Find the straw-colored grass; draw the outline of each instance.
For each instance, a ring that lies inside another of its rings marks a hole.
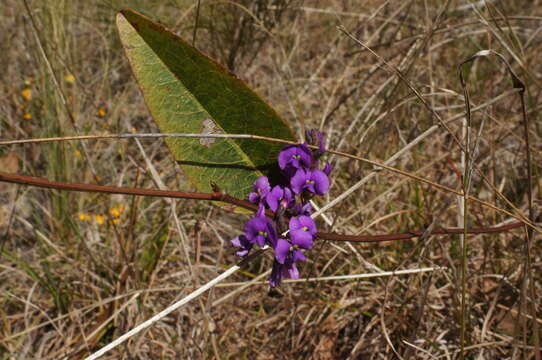
[[[457,65],[481,49],[493,49],[505,57],[526,86],[526,111],[529,118],[535,212],[539,210],[541,195],[540,61],[542,9],[540,1],[479,2],[474,11],[467,1],[441,1],[243,0],[227,1],[201,0],[195,45],[231,69],[271,103],[298,134],[304,126],[327,131],[330,148],[382,162],[401,152],[390,165],[461,191],[465,157],[453,136],[464,142],[465,104]],[[526,230],[520,229],[504,233],[468,236],[465,255],[458,235],[430,235],[411,240],[377,245],[318,242],[300,271],[304,278],[435,267],[439,270],[389,277],[285,283],[273,297],[258,276],[271,268],[272,259],[264,254],[228,282],[259,280],[226,299],[240,285],[217,287],[105,355],[103,359],[455,359],[460,357],[462,315],[465,359],[535,359],[542,319],[540,306],[542,265],[540,235],[534,232],[527,259]],[[0,183],[1,198],[0,217],[0,359],[82,359],[210,280],[238,261],[228,241],[240,233],[246,218],[203,202],[55,191]],[[49,1],[27,0],[34,24],[22,0],[4,0],[0,6],[0,115],[2,140],[106,133],[157,132],[120,46],[114,22],[116,11],[129,6],[172,28],[185,39],[193,40],[198,0],[144,1]],[[386,171],[377,171],[363,163],[333,155],[332,191],[318,203],[323,207],[363,179],[362,185],[325,213],[330,223],[319,219],[320,230],[347,234],[388,234],[431,228],[500,225],[513,219],[471,201],[465,214],[459,197]],[[145,160],[149,159],[167,189],[193,190],[161,140],[141,140],[143,155],[134,140],[90,140],[0,147],[0,171],[31,175],[61,181],[135,187],[159,188]],[[467,168],[476,167],[525,217],[529,216],[527,174],[521,105],[506,66],[491,56],[464,65],[472,110],[472,144],[478,143]],[[469,195],[514,211],[473,171]],[[379,59],[336,28],[340,25],[402,73],[403,79],[385,67]],[[407,80],[451,129],[453,137],[438,121],[407,85]],[[403,149],[430,128],[430,132],[412,148]],[[462,260],[467,269],[466,286],[462,287]]]

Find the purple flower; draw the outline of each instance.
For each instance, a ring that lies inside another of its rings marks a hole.
[[[284,264],[282,264],[275,260],[273,264],[272,272],[269,281],[270,286],[273,288],[279,286],[283,278],[290,278],[295,280],[299,279],[299,272],[294,261],[293,262],[290,257]],[[301,253],[300,251],[297,252]]]
[[[299,261],[305,261],[306,259],[303,253],[299,250],[297,245],[292,245],[289,241],[282,239],[278,239],[277,243],[277,247],[275,249],[275,259],[281,264],[287,264],[290,260],[294,262]]]
[[[305,132],[305,136],[308,142],[312,145],[318,145],[319,149],[316,155],[318,157],[322,155],[326,150],[325,145],[325,134],[322,132],[315,130],[317,129],[313,129],[311,130],[306,130]]]
[[[329,180],[327,176],[323,171],[319,170],[309,170],[299,169],[292,178],[290,182],[293,191],[298,194],[306,190],[310,192],[315,194],[322,195],[328,191],[329,187]]]
[[[262,202],[270,191],[271,189],[268,178],[264,176],[260,176],[255,182],[253,186],[253,192],[250,193],[248,198],[250,202],[257,204],[258,203]]]
[[[292,191],[287,187],[285,187],[278,185],[272,188],[271,192],[267,195],[266,200],[267,204],[272,211],[276,212],[279,207],[286,208],[290,207],[295,199],[293,197]]]
[[[293,173],[297,169],[305,168],[309,169],[312,164],[312,155],[310,150],[306,144],[299,145],[290,145],[285,147],[279,154],[278,159],[279,167],[283,170],[288,173]]]
[[[316,137],[318,141],[319,150],[321,154],[320,155],[324,153],[326,151],[325,144],[325,134],[321,132],[317,132]]]
[[[235,247],[240,249],[236,251],[236,256],[242,257],[247,256],[250,251],[253,245],[246,237],[245,235],[241,235],[231,240],[231,244]]]
[[[292,213],[297,216],[301,215],[310,216],[312,212],[312,206],[310,202],[308,202],[302,205],[297,205],[293,208]]]
[[[316,225],[314,221],[311,217],[307,216],[300,216],[298,217],[292,217],[289,223],[290,237],[292,240],[292,244],[305,249],[310,249],[313,245],[313,241],[316,234]]]
[[[332,170],[332,167],[330,163],[328,162],[327,161],[322,171],[323,171],[328,177]]]
[[[283,239],[279,239],[275,251],[275,259],[270,279],[270,286],[273,287],[280,285],[283,277],[294,279],[299,279],[299,272],[295,263],[298,261],[306,261],[306,258],[302,252],[298,247]]]
[[[251,219],[245,224],[245,235],[248,240],[253,243],[257,243],[260,247],[264,247],[266,243],[270,245],[274,248],[276,245],[277,239],[277,235],[275,229],[273,225],[269,219],[263,216],[258,216]]]

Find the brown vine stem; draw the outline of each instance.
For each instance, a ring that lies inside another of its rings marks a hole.
[[[115,134],[93,135],[74,136],[32,139],[6,140],[0,141],[0,145],[8,145],[51,142],[58,141],[81,140],[116,139],[130,139],[137,138],[141,139],[172,138],[218,138],[249,139],[267,141],[294,145],[298,144],[297,142],[255,135],[245,134],[195,134],[171,133],[167,134],[157,133],[149,133],[147,134]],[[441,191],[463,196],[462,192],[458,190],[439,184],[424,178],[385,164],[376,161],[361,157],[338,151],[327,149],[328,153],[334,154],[369,164],[377,168],[382,169],[412,179],[430,186]],[[511,212],[490,203],[469,195],[467,195],[467,200],[489,208],[514,218],[522,222],[527,226],[538,233],[542,234],[542,230],[531,221],[512,205],[516,213]],[[333,201],[320,210],[323,211],[334,205]],[[312,148],[317,149],[317,146],[308,145]]]
[[[12,174],[0,172],[0,181],[43,188],[83,192],[97,192],[101,193],[174,198],[224,202],[247,209],[257,211],[257,206],[245,200],[238,199],[220,191],[216,191],[212,193],[188,192],[135,188],[106,186],[98,185],[52,181],[46,179],[22,175]],[[351,242],[373,243],[380,242],[400,240],[405,240],[421,236],[426,230],[417,230],[412,232],[391,234],[363,236],[318,232],[317,237],[323,240]],[[497,233],[507,231],[524,226],[524,222],[516,222],[504,226],[494,227],[473,228],[467,231],[471,234]],[[432,234],[461,234],[464,229],[456,228],[443,228],[434,230]]]

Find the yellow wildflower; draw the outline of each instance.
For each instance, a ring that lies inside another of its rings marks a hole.
[[[97,112],[97,115],[100,117],[105,117],[107,114],[107,110],[104,108],[100,107]]]
[[[21,91],[21,96],[22,96],[24,100],[29,101],[32,99],[32,90],[30,88],[26,88]]]
[[[118,224],[120,221],[120,219],[116,218],[112,220],[113,225],[114,224]]]
[[[75,77],[71,74],[67,74],[64,78],[65,81],[69,83],[74,83],[75,81]]]
[[[79,213],[79,220],[83,221],[87,221],[91,219],[91,217],[87,214],[83,213]]]
[[[102,215],[96,215],[94,218],[95,222],[99,225],[101,225],[105,224],[105,217]]]
[[[120,217],[122,214],[125,208],[126,207],[122,204],[118,204],[120,205],[115,206],[109,210],[109,214],[114,217]]]
[[[32,114],[28,113],[24,113],[26,114],[23,114],[23,119],[28,120],[32,119]]]

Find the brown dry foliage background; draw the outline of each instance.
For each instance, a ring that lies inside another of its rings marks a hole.
[[[481,49],[493,49],[504,55],[525,83],[533,160],[535,205],[540,206],[540,61],[542,10],[539,0],[477,2],[476,12],[463,1],[452,1],[440,17],[445,1],[249,0],[224,1],[202,0],[195,45],[229,67],[275,107],[296,132],[304,126],[326,131],[330,139],[329,147],[383,162],[433,125],[436,121],[398,78],[383,69],[379,61],[336,29],[340,24],[403,72],[460,138],[465,104],[457,73],[458,64]],[[78,359],[93,352],[213,278],[237,261],[228,241],[241,232],[246,217],[227,213],[207,203],[168,200],[52,191],[0,183],[1,197],[0,221],[3,251],[0,261],[0,359]],[[103,357],[109,359],[205,358],[236,359],[458,359],[459,339],[461,250],[459,236],[429,236],[424,239],[374,245],[318,242],[300,271],[305,278],[441,266],[434,272],[382,278],[283,284],[279,297],[269,297],[267,285],[217,287]],[[23,1],[5,0],[0,4],[0,121],[3,140],[81,134],[156,132],[122,51],[114,24],[116,10],[132,7],[171,28],[186,39],[193,37],[197,1],[67,1],[28,1],[43,45],[69,106],[65,107],[38,45]],[[521,229],[499,234],[468,236],[467,359],[533,359],[536,339],[531,309],[534,303],[540,320],[541,268],[540,235],[533,237],[530,266],[526,267],[525,231]],[[475,164],[524,215],[528,213],[526,169],[520,103],[505,67],[493,57],[464,66],[473,105],[482,107],[472,115],[476,138],[483,122]],[[348,234],[381,234],[419,230],[434,222],[437,227],[458,227],[462,220],[458,197],[381,170],[357,191],[326,213],[333,227],[320,220],[320,229]],[[144,158],[133,141],[87,141],[88,158],[80,142],[10,146],[0,148],[1,170],[63,181],[156,188]],[[461,151],[442,127],[402,156],[392,165],[460,190]],[[143,148],[169,189],[192,190],[161,141],[144,140]],[[333,156],[332,191],[319,205],[332,200],[375,169],[362,163]],[[472,204],[466,220],[473,227],[503,224],[511,219],[496,211]],[[270,256],[263,256],[229,280],[247,283],[270,268]],[[508,209],[506,205],[475,175],[470,194]],[[533,274],[533,299],[524,283],[526,272]]]

